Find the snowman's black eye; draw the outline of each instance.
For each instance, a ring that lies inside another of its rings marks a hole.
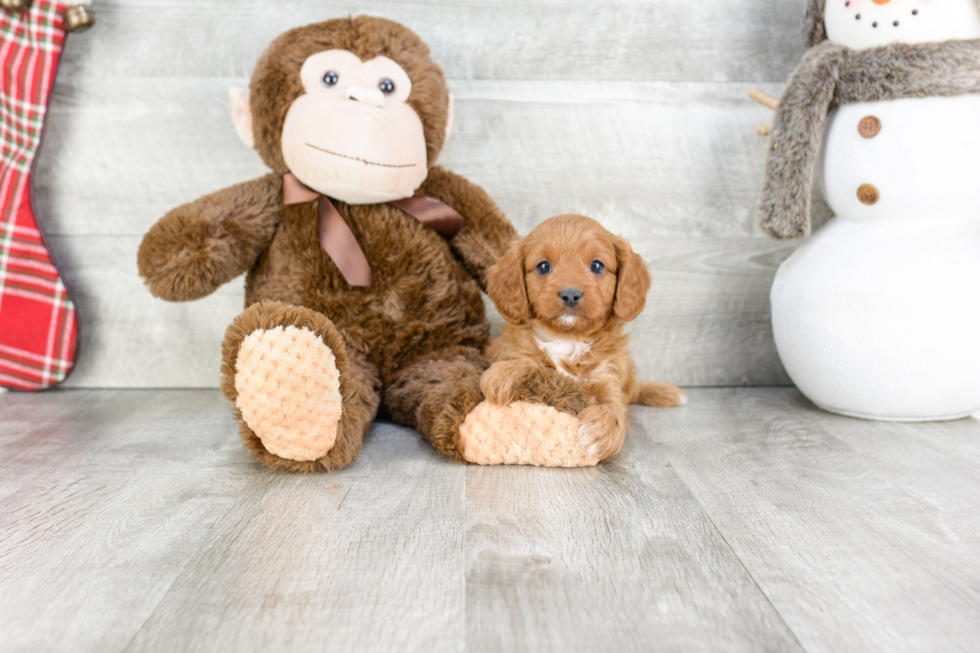
[[[390,79],[386,78],[379,83],[379,89],[385,94],[392,94],[395,90],[395,86],[394,82]]]
[[[919,13],[917,9],[915,9],[911,12],[913,16],[919,15],[917,14]]]
[[[339,81],[339,76],[336,72],[332,71],[328,71],[323,78],[323,83],[327,86],[335,86]]]

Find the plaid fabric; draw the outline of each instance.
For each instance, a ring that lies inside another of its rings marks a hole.
[[[46,247],[33,212],[30,177],[40,140],[46,110],[65,34],[61,13],[66,5],[48,0],[34,0],[24,13],[0,10],[0,167],[0,386],[30,390],[46,388],[63,380],[71,369],[76,348],[77,326],[74,305]]]

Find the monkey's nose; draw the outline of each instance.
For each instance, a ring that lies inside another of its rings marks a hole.
[[[576,306],[583,296],[583,292],[576,288],[566,288],[558,293],[565,306],[572,308]]]
[[[347,94],[348,98],[362,103],[380,107],[384,105],[384,95],[380,89],[369,89],[359,86],[353,85],[348,87]]]

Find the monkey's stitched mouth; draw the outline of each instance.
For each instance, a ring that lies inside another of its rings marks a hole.
[[[307,146],[313,149],[342,158],[359,161],[368,165],[391,168],[401,168],[416,167],[418,164],[412,164],[396,165],[373,162],[357,157],[337,153],[314,145],[306,142]]]

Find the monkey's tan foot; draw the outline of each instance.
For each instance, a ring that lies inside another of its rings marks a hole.
[[[576,417],[546,404],[518,401],[501,407],[485,401],[472,410],[460,427],[459,449],[464,459],[473,463],[487,465],[505,464],[556,467],[583,467],[596,465],[601,458],[589,454],[580,442],[579,434],[580,420]]]
[[[602,460],[613,456],[619,452],[625,440],[627,422],[625,414],[606,404],[598,404],[585,409],[577,415],[581,424],[578,429],[579,441],[589,454]]]
[[[637,403],[653,407],[668,407],[686,404],[688,400],[685,393],[678,387],[673,384],[666,382],[645,382],[641,387]]]
[[[369,366],[359,356],[347,354],[339,333],[324,316],[304,308],[269,302],[252,306],[229,328],[224,347],[223,389],[227,398],[234,402],[243,421],[240,431],[247,448],[260,462],[275,470],[300,472],[329,471],[346,466],[358,455],[364,435],[378,407],[377,379],[372,377]]]
[[[268,330],[258,328],[247,336],[240,347],[236,363],[235,386],[238,395],[235,403],[244,421],[261,441],[266,450],[279,457],[296,461],[312,461],[323,457],[334,447],[344,405],[340,391],[340,376],[333,353],[311,330],[278,326]]]

